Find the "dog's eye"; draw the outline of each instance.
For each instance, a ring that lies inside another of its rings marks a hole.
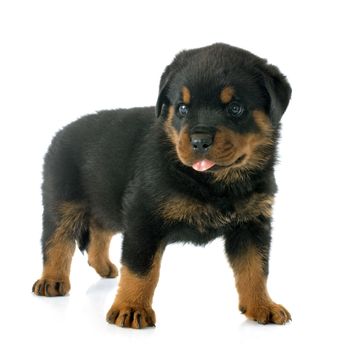
[[[187,106],[184,104],[180,104],[178,108],[179,115],[182,117],[185,117],[188,113],[189,109],[188,106]]]
[[[236,102],[232,102],[227,108],[228,111],[232,116],[237,117],[241,116],[242,115],[244,111],[244,107],[240,104]]]

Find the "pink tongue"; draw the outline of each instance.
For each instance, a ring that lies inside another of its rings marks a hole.
[[[204,160],[199,161],[193,164],[192,167],[194,169],[197,171],[205,171],[209,169],[215,165],[215,163],[209,160],[204,159]]]

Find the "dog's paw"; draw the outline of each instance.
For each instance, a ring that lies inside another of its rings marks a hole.
[[[286,308],[281,305],[274,303],[269,303],[269,304],[252,307],[240,306],[239,308],[242,313],[248,318],[252,320],[256,321],[260,324],[265,324],[272,323],[282,325],[292,320],[290,314]]]
[[[96,271],[101,277],[106,278],[114,278],[118,276],[118,271],[117,267],[111,262],[109,261],[105,261],[98,264],[94,263],[96,264],[89,263]]]
[[[49,297],[62,296],[66,295],[69,292],[70,288],[70,283],[68,279],[66,280],[58,280],[45,278],[41,278],[35,282],[32,288],[32,292],[37,295],[40,296],[45,296]]]
[[[121,327],[126,327],[130,328],[139,329],[147,327],[154,327],[156,320],[154,311],[150,308],[146,308],[141,306],[125,305],[118,305],[114,304],[109,311],[106,318],[108,323],[114,324]]]

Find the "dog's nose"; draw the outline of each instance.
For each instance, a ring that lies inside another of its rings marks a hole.
[[[190,136],[191,143],[193,148],[193,150],[200,152],[206,152],[211,146],[213,142],[213,135],[205,133],[195,133]]]

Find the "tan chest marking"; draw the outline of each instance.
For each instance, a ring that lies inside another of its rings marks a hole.
[[[218,228],[232,221],[232,217],[226,215],[222,215],[216,208],[209,204],[200,202],[189,197],[175,197],[165,202],[160,209],[162,217],[168,221],[173,222],[184,222],[197,227],[199,231],[204,231],[206,227]]]
[[[207,228],[218,228],[234,221],[239,222],[244,222],[253,220],[259,216],[271,217],[272,213],[273,196],[264,194],[255,194],[246,200],[235,203],[235,211],[231,213],[226,213],[224,214],[214,206],[209,203],[200,202],[190,197],[180,196],[175,197],[168,200],[160,206],[160,213],[163,218],[170,222],[184,222],[197,227],[199,231],[203,231]]]
[[[263,216],[268,218],[272,216],[272,210],[274,201],[274,197],[275,196],[261,193],[256,193],[247,199],[236,203],[235,206],[236,211],[235,219],[239,222],[244,222],[248,221],[253,220],[259,216]]]

